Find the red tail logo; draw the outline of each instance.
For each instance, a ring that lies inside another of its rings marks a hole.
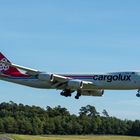
[[[9,66],[3,63],[0,63],[0,71],[7,71],[9,68]],[[1,59],[1,61],[6,62],[8,62],[6,58],[2,58],[4,59]]]
[[[20,76],[21,74],[21,73],[17,68],[13,67],[10,66],[3,63],[0,63],[0,72],[7,75],[12,76]],[[0,61],[2,61],[9,62],[10,64],[10,62],[1,52],[0,55]]]

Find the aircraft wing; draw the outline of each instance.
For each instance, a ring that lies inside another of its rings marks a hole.
[[[33,76],[34,75],[38,75],[36,74],[40,73],[40,71],[33,69],[22,66],[18,65],[5,61],[0,61],[0,63],[4,63],[5,65],[9,65],[9,66],[17,68],[23,70],[28,72],[26,73],[28,73]]]
[[[40,71],[33,69],[25,67],[11,63],[11,65],[10,66],[20,69],[27,72],[27,74],[29,74],[33,76],[34,75],[36,75],[40,73]]]
[[[52,74],[47,74],[37,70],[29,68],[22,66],[12,63],[5,61],[0,61],[0,63],[4,63],[6,65],[17,68],[21,70],[26,71],[26,74],[28,74],[32,76],[41,75],[41,77],[45,77],[46,75],[50,75]],[[56,81],[64,82],[66,79],[70,79],[63,76],[53,74],[53,76],[54,76]]]
[[[54,74],[47,74],[43,72],[33,69],[22,66],[12,63],[5,61],[0,61],[0,63],[4,63],[6,65],[17,68],[18,69],[25,71],[26,73],[27,74],[31,76],[37,76],[41,79],[48,81],[49,77],[50,79],[52,75],[53,78],[55,83],[54,87],[63,83],[65,83],[68,79],[72,79],[70,78]]]
[[[95,88],[95,84],[94,84],[91,82],[87,81],[83,81],[75,79],[65,77],[57,75],[54,75],[54,80],[55,78],[54,83],[54,85],[52,82],[52,86],[57,89],[71,89],[77,91],[75,90],[82,89],[86,89],[84,90],[89,89]]]
[[[84,81],[77,79],[73,79],[69,77],[68,78],[64,76],[54,75],[54,79],[55,79],[53,83],[52,81],[52,87],[58,89],[65,91],[66,89],[70,89],[71,91],[71,93],[75,91],[76,91],[80,90],[81,95],[86,96],[102,96],[104,92],[104,90],[95,88],[98,86],[94,83],[89,81]]]

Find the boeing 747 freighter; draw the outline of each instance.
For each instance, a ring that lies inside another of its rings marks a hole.
[[[140,72],[133,71],[125,72],[116,72],[101,74],[94,74],[96,73],[88,74],[63,74],[45,73],[41,71],[25,67],[11,63],[1,52],[0,54],[0,79],[3,80],[19,84],[36,88],[49,89],[54,89],[61,90],[60,96],[61,95],[67,97],[71,96],[73,92],[77,92],[75,98],[78,99],[81,95],[90,96],[102,96],[104,92],[104,90],[133,90],[137,88],[138,92],[135,96],[140,97]]]

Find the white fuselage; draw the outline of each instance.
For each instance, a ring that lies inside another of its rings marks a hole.
[[[94,86],[88,88],[91,90],[91,88],[94,89],[110,89],[119,90],[136,89],[140,89],[140,73],[138,72],[112,72],[114,73],[98,74],[58,74],[69,78],[76,79],[83,81],[88,81],[92,82]],[[23,85],[29,86],[31,87],[40,88],[53,89],[53,87],[50,82],[45,81],[41,80],[40,81],[36,76],[30,78],[14,77],[4,77],[0,79],[2,79],[11,82],[17,83]]]

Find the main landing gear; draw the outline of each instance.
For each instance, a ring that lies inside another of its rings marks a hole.
[[[64,90],[59,94],[66,97],[71,97],[71,95],[72,91],[68,89]]]
[[[77,93],[75,97],[75,99],[79,99],[79,98],[81,95],[81,91],[77,91]]]
[[[139,89],[137,94],[135,95],[138,97],[140,97],[140,89]]]
[[[66,89],[64,90],[59,94],[66,97],[71,97],[71,93],[75,92],[68,89]],[[76,95],[75,98],[75,99],[79,99],[80,95],[81,97],[81,92],[82,91],[78,90]]]

